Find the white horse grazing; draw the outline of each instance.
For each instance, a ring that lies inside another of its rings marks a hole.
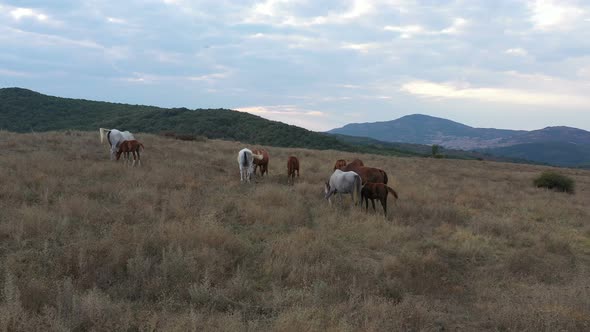
[[[99,128],[100,138],[103,144],[105,136],[111,148],[110,151],[110,159],[115,161],[115,156],[117,152],[119,144],[124,141],[129,140],[135,140],[134,136],[128,131],[123,132],[116,129]]]
[[[262,155],[253,154],[251,150],[245,148],[239,151],[237,160],[238,160],[240,170],[241,182],[245,181],[250,182],[252,171],[253,173],[254,162],[254,158],[260,160],[264,159]]]
[[[362,183],[361,177],[357,173],[353,171],[344,172],[338,169],[336,169],[329,179],[329,182],[325,182],[325,197],[331,205],[330,197],[337,193],[343,194],[344,193],[350,193],[354,204],[355,206],[359,200],[361,195]]]

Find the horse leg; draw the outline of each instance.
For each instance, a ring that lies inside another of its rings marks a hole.
[[[386,218],[387,216],[387,197],[383,198],[381,198],[381,204],[384,210],[384,214]]]
[[[371,200],[372,206],[375,212],[376,212],[375,203],[373,198],[371,198]]]
[[[136,151],[137,153],[138,166],[141,166],[140,154],[139,149]]]

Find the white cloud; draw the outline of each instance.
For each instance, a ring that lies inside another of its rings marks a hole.
[[[529,3],[529,8],[531,12],[530,21],[534,24],[535,29],[548,31],[551,30],[568,30],[573,28],[575,24],[585,13],[584,9],[573,4],[569,3],[565,0],[553,1],[555,0],[537,0]]]
[[[33,75],[27,72],[13,70],[5,69],[0,68],[0,75],[6,76],[21,77],[32,77]]]
[[[352,0],[346,10],[342,11],[330,11],[326,15],[308,16],[297,15],[294,9],[297,5],[306,2],[301,0],[267,0],[253,6],[246,15],[243,23],[262,24],[266,24],[280,26],[305,27],[332,24],[343,24],[352,22],[375,12],[375,7],[373,1],[359,0]]]
[[[488,87],[475,88],[466,83],[439,83],[428,81],[412,81],[402,85],[400,91],[423,97],[446,99],[452,99],[475,100],[482,102],[489,102],[522,105],[550,106],[583,108],[590,104],[590,99],[584,95],[562,94],[545,91],[538,91],[519,89]]]
[[[33,18],[39,21],[45,21],[49,18],[48,17],[47,15],[37,11],[30,8],[22,8],[18,7],[11,10],[10,9],[10,14],[13,18],[14,19],[18,21],[24,18]]]
[[[383,29],[387,31],[391,31],[400,33],[400,37],[406,39],[411,38],[416,35],[455,35],[464,32],[466,26],[468,26],[468,20],[458,17],[454,19],[452,24],[446,28],[439,30],[431,30],[427,29],[421,25],[414,24],[414,25],[395,26],[389,25],[385,26]]]
[[[447,28],[444,29],[439,32],[442,34],[458,34],[463,32],[465,27],[468,25],[468,21],[463,18],[459,17],[454,19],[452,25]]]
[[[521,48],[512,48],[505,50],[505,53],[510,55],[517,56],[527,56],[528,54],[528,53],[525,49]]]
[[[235,109],[239,111],[262,115],[265,114],[273,114],[295,116],[322,116],[326,115],[322,112],[313,110],[300,110],[297,106],[293,105],[276,105],[272,106],[260,106],[242,107]]]
[[[213,68],[218,71],[201,75],[162,75],[138,72],[132,73],[132,76],[128,77],[117,78],[117,80],[133,83],[149,84],[153,84],[165,82],[191,81],[196,82],[215,83],[220,80],[226,79],[232,75],[232,71],[228,68],[220,66]]]
[[[357,51],[364,54],[368,53],[371,50],[376,49],[381,47],[381,45],[377,43],[343,43],[340,48],[347,49]]]
[[[328,115],[320,111],[301,108],[295,105],[273,105],[271,106],[257,106],[239,107],[236,110],[253,114],[272,120],[292,124],[313,130],[324,131],[332,128],[333,123],[325,117]]]
[[[106,19],[109,23],[120,24],[127,24],[126,20],[120,18],[110,17],[106,17]]]

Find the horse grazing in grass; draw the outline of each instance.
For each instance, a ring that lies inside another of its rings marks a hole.
[[[353,162],[347,165],[340,170],[345,171],[353,171],[357,173],[361,177],[363,185],[369,182],[377,183],[381,183],[388,184],[388,178],[386,172],[380,169],[376,168],[363,166],[359,166],[358,163]]]
[[[353,172],[344,172],[340,170],[335,170],[331,176],[328,182],[325,183],[325,197],[331,205],[330,197],[337,193],[341,194],[346,193],[350,193],[352,198],[353,204],[356,205],[357,204],[361,194],[362,181],[360,177],[357,173]]]
[[[237,160],[239,164],[240,174],[241,178],[241,182],[245,181],[250,182],[251,178],[251,175],[253,171],[254,163],[254,159],[262,160],[263,155],[253,154],[251,150],[245,148],[239,151]]]
[[[263,149],[256,149],[252,151],[252,153],[257,155],[261,155],[264,157],[261,159],[255,159],[254,162],[254,173],[256,176],[256,172],[258,165],[260,168],[261,176],[264,176],[264,174],[268,175],[268,171],[269,155],[267,151]]]
[[[340,160],[337,160],[334,166],[333,170],[340,169],[343,167],[347,165],[346,160],[342,159],[338,159]]]
[[[117,162],[120,158],[121,154],[125,154],[124,155],[125,162],[127,165],[130,160],[130,154],[134,155],[133,156],[133,162],[132,167],[134,167],[137,160],[138,166],[141,166],[140,154],[140,150],[143,150],[144,148],[143,144],[136,140],[127,140],[120,143],[116,156]]]
[[[288,159],[287,165],[288,171],[288,182],[294,184],[295,176],[295,172],[297,172],[297,177],[299,177],[299,163],[298,159],[294,156],[290,156]]]
[[[345,171],[351,171],[352,169],[353,168],[361,166],[365,166],[361,159],[354,159],[351,163],[347,164],[346,160],[342,159],[338,160],[337,160],[334,166],[334,170],[339,169]],[[346,170],[343,168],[347,167],[348,165],[348,169]]]
[[[374,183],[368,182],[362,187],[361,194],[361,208],[364,200],[366,206],[366,210],[368,213],[368,202],[370,198],[373,208],[376,212],[374,199],[379,199],[384,210],[385,217],[387,214],[387,201],[388,193],[392,193],[397,200],[398,196],[394,189],[382,183]]]
[[[110,159],[115,161],[115,156],[120,143],[126,140],[135,140],[134,136],[128,131],[120,131],[116,129],[99,128],[99,131],[101,143],[104,143],[105,136],[111,148],[110,151]]]

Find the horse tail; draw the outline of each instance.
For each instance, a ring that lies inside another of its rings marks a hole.
[[[396,199],[398,199],[398,195],[394,189],[388,186],[385,186],[388,191],[393,194]]]
[[[246,157],[246,153],[245,150],[242,154],[242,158],[241,162],[242,166],[246,167],[247,165],[248,167],[247,155]]]
[[[104,141],[105,136],[105,132],[106,132],[109,130],[105,128],[99,128],[100,140],[102,144]]]
[[[386,184],[388,183],[388,179],[387,174],[385,171],[381,170],[381,171],[383,174],[383,183]],[[397,199],[397,196],[396,197]]]
[[[138,143],[139,145],[140,148],[141,146],[141,150],[144,151],[145,149],[144,145],[142,143]]]
[[[353,198],[354,205],[357,205],[360,199],[362,190],[362,181],[360,175],[356,175],[354,183]]]

